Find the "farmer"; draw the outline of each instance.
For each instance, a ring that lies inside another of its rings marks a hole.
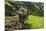
[[[27,10],[25,9],[21,6],[21,8],[19,10],[19,19],[20,23],[22,23],[23,26],[24,22],[24,21],[27,15]]]

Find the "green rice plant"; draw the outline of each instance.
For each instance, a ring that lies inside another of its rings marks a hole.
[[[29,15],[27,21],[25,21],[25,24],[28,24],[32,26],[32,29],[43,28],[44,26],[44,21],[43,17],[37,16],[33,16]]]

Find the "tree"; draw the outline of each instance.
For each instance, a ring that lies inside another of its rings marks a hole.
[[[29,15],[32,15],[43,16],[44,14],[43,6],[44,4],[40,2],[39,3],[37,2],[30,2],[18,1],[6,1],[5,4],[6,7],[4,8],[8,9],[6,11],[8,10],[12,15],[15,15],[16,11],[20,9],[21,5],[22,6],[27,9]]]

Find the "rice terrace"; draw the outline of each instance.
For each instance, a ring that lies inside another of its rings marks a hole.
[[[5,3],[5,31],[7,31],[11,29],[12,30],[20,30],[33,29],[43,29],[44,27],[44,11],[43,6],[44,8],[44,3],[38,2],[32,2],[20,1],[8,1],[6,0]]]

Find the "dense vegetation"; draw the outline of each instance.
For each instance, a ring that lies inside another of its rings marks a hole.
[[[22,7],[27,8],[28,14],[31,15],[43,16],[44,14],[43,5],[45,4],[38,2],[40,3],[36,2],[35,3],[33,2],[26,2],[20,1],[22,2],[16,1],[17,2],[13,1],[6,1],[5,8],[6,8],[5,12],[6,10],[6,16],[8,12],[9,16],[11,13],[11,15],[15,15],[16,10],[19,10],[20,6],[24,6]]]

